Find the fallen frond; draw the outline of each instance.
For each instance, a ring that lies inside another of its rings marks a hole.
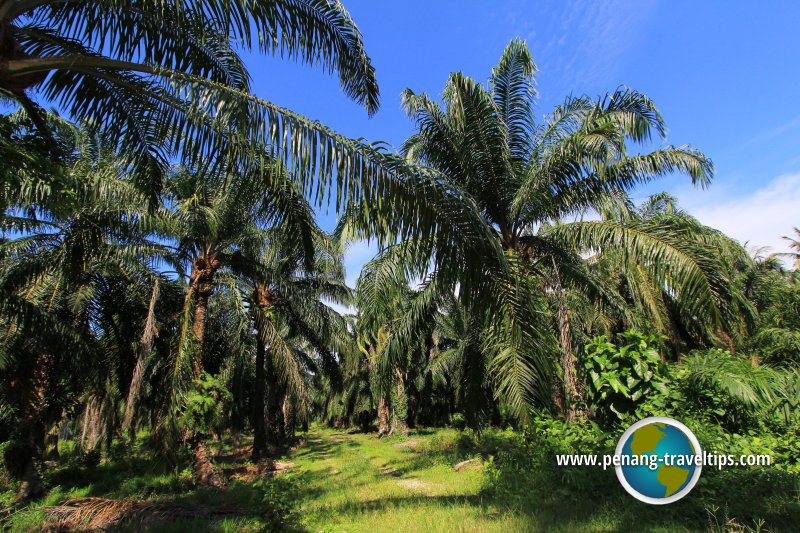
[[[69,499],[60,505],[47,507],[45,527],[52,531],[95,530],[104,530],[122,525],[140,527],[183,519],[216,519],[234,516],[242,516],[246,514],[243,510],[234,508],[206,507],[167,501],[115,500],[91,497]]]

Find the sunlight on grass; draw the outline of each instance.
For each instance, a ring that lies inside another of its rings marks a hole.
[[[482,497],[483,475],[480,461],[473,462],[456,472],[455,465],[476,455],[459,448],[458,443],[465,437],[455,430],[447,429],[428,434],[413,434],[407,438],[391,438],[379,440],[376,436],[313,428],[306,438],[307,447],[300,450],[294,456],[296,468],[291,474],[304,491],[301,506],[302,525],[310,531],[346,531],[350,532],[388,530],[407,532],[471,531],[529,531],[532,525],[528,518],[508,509],[500,509]],[[618,525],[612,521],[599,520],[589,524],[568,524],[549,529],[605,531],[617,530]]]

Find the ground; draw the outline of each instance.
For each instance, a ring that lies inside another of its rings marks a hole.
[[[51,465],[45,479],[51,490],[47,498],[31,506],[14,508],[12,487],[0,494],[0,530],[37,531],[80,505],[104,510],[99,524],[118,525],[117,530],[136,531],[146,524],[150,531],[183,532],[250,532],[279,530],[319,532],[408,532],[495,531],[618,532],[756,531],[726,527],[728,511],[753,510],[755,516],[776,515],[769,531],[791,531],[799,515],[788,515],[795,500],[782,478],[718,477],[700,485],[691,496],[671,506],[649,506],[636,501],[622,490],[613,473],[589,469],[564,470],[549,466],[549,452],[525,462],[536,453],[521,447],[521,435],[511,431],[490,430],[479,436],[453,429],[413,430],[409,436],[379,439],[374,435],[316,426],[299,436],[299,445],[264,465],[249,463],[247,439],[235,446],[227,438],[212,445],[217,463],[224,468],[230,483],[222,490],[194,488],[189,469],[164,470],[162,463],[150,457],[143,446],[115,449],[99,464],[87,464],[83,456],[64,449],[60,466]],[[727,502],[715,510],[707,503],[723,499]],[[749,516],[736,523],[756,524]]]
[[[522,531],[524,524],[511,513],[503,513],[481,504],[483,469],[481,462],[477,461],[455,468],[464,458],[459,456],[457,431],[449,430],[417,433],[404,440],[390,438],[379,440],[372,435],[315,430],[309,433],[305,446],[294,454],[297,471],[293,472],[303,488],[301,512],[303,526],[312,531],[326,531],[371,532],[391,529],[400,532],[471,531]]]

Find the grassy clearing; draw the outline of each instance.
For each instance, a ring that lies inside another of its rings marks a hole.
[[[305,445],[294,454],[295,468],[288,476],[299,489],[299,526],[310,531],[399,531],[403,532],[494,531],[628,532],[745,531],[758,530],[758,519],[728,517],[727,501],[737,506],[736,494],[717,497],[716,484],[728,485],[728,481],[715,478],[699,487],[697,497],[664,507],[646,505],[631,498],[619,485],[613,471],[563,470],[546,467],[515,470],[508,459],[520,450],[520,436],[511,432],[490,431],[477,438],[451,429],[413,432],[406,438],[378,439],[372,435],[313,428],[307,435]],[[750,502],[756,510],[772,509],[774,516],[769,531],[793,531],[799,515],[790,515],[798,495],[784,492],[781,479],[750,484],[751,489],[773,491],[766,495],[754,493]],[[734,489],[747,491],[747,483],[738,478],[728,480],[737,485]],[[458,472],[454,466],[477,456],[481,460],[465,464]],[[716,509],[708,502],[724,501]]]
[[[306,445],[294,455],[296,470],[290,473],[302,488],[301,514],[303,526],[313,531],[373,531],[391,528],[397,531],[481,531],[518,530],[522,524],[511,513],[502,514],[483,505],[481,494],[483,475],[479,464],[471,463],[456,472],[454,465],[464,460],[469,453],[459,446],[460,435],[451,429],[434,433],[418,432],[405,439],[391,438],[379,440],[373,435],[356,434],[313,429],[308,435]]]
[[[360,532],[389,531],[409,532],[492,531],[623,532],[758,531],[758,519],[740,511],[744,509],[769,518],[768,531],[795,531],[800,519],[798,497],[784,477],[709,476],[688,498],[669,506],[649,506],[635,501],[620,488],[612,471],[555,469],[537,458],[531,462],[539,467],[520,466],[521,438],[518,433],[490,430],[479,437],[451,429],[413,431],[409,436],[378,439],[373,435],[315,427],[301,437],[301,444],[283,460],[291,469],[266,479],[234,477],[222,491],[194,489],[189,470],[162,471],[142,450],[116,451],[98,465],[83,464],[79,455],[62,454],[63,465],[49,470],[47,481],[51,489],[46,499],[17,511],[3,521],[8,531],[38,531],[45,519],[45,508],[75,497],[129,498],[241,511],[241,516],[215,520],[176,520],[151,527],[151,531],[180,532],[272,531],[280,528],[291,531]],[[254,468],[226,442],[216,448],[218,463],[231,475]],[[9,506],[14,494],[9,491],[0,494],[2,503]],[[123,532],[137,529],[129,525]]]

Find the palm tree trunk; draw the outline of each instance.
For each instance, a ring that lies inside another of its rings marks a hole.
[[[214,258],[204,256],[196,257],[193,263],[193,268],[190,280],[190,290],[194,292],[195,302],[192,331],[196,344],[196,349],[193,362],[193,379],[200,380],[203,370],[203,346],[205,327],[205,321],[210,295],[213,289],[214,273],[221,263]],[[219,469],[212,463],[208,449],[205,444],[202,435],[193,431],[189,439],[192,444],[194,460],[194,471],[197,482],[203,486],[220,487],[224,486],[225,481]]]
[[[255,391],[253,405],[253,421],[254,437],[252,455],[252,460],[257,463],[266,452],[267,444],[267,440],[265,412],[265,346],[257,332],[258,337],[256,345],[255,376]]]
[[[385,397],[380,397],[378,405],[378,436],[379,438],[389,434],[390,430],[389,425],[389,411],[388,402]]]
[[[42,496],[45,491],[44,485],[37,464],[40,458],[46,434],[45,426],[38,417],[32,417],[27,421],[22,431],[22,445],[13,453],[13,457],[4,457],[7,462],[10,458],[12,463],[5,465],[10,468],[12,475],[21,481],[16,496],[16,502],[25,502]]]
[[[388,396],[385,392],[381,392],[379,397],[377,409],[378,425],[378,438],[382,438],[382,437],[390,434],[390,412],[389,407],[390,401]],[[374,376],[375,370],[376,351],[374,345],[370,344],[369,349],[369,354],[367,358],[367,362],[370,374]]]
[[[404,374],[398,369],[395,370],[397,380],[395,385],[396,399],[393,420],[393,426],[390,433],[394,433],[399,430],[404,436],[408,436],[407,411],[407,397],[405,389],[405,383]],[[401,414],[398,410],[402,408],[404,410]]]
[[[36,465],[36,460],[32,452],[27,459],[22,476],[22,480],[17,492],[16,497],[16,502],[25,502],[39,497],[44,494],[44,487],[41,476]]]
[[[225,486],[225,481],[219,469],[212,463],[208,449],[201,436],[195,436],[193,445],[194,459],[194,470],[197,483],[202,486],[218,488]]]
[[[291,396],[287,394],[284,398],[282,407],[283,419],[284,435],[289,442],[294,441],[296,417],[295,408]]]
[[[202,290],[196,291],[196,298],[194,312],[194,318],[192,328],[193,333],[196,343],[196,351],[193,362],[193,378],[196,380],[200,379],[203,370],[202,359],[202,354],[205,326],[205,320],[209,299],[209,295]]]
[[[205,320],[210,296],[214,286],[214,274],[221,265],[221,261],[212,253],[207,251],[193,260],[190,278],[189,290],[194,294],[195,303],[192,330],[196,345],[196,352],[193,364],[194,379],[199,379],[202,374],[202,356],[205,326]]]
[[[102,444],[105,437],[108,426],[109,409],[107,400],[98,396],[93,394],[89,399],[84,410],[83,427],[80,443],[81,447],[84,451],[93,451],[99,448]]]
[[[283,398],[283,391],[278,381],[272,358],[267,353],[265,378],[266,386],[266,409],[267,439],[268,443],[275,446],[279,446],[283,444],[285,439],[285,433],[283,412],[282,408]]]
[[[57,460],[60,458],[59,445],[59,437],[60,429],[58,425],[59,424],[55,424],[48,433],[46,439],[45,449],[47,454],[54,459]]]
[[[129,437],[131,441],[135,435],[132,425],[140,392],[144,377],[147,361],[152,350],[153,340],[158,334],[156,326],[155,313],[155,307],[159,293],[159,281],[157,278],[154,282],[149,303],[148,312],[141,339],[139,352],[129,388],[122,425],[123,433],[130,432]]]
[[[551,258],[554,270],[555,284],[555,291],[557,303],[557,312],[559,324],[559,338],[562,349],[563,385],[567,419],[571,421],[581,420],[586,418],[583,400],[583,387],[577,375],[577,366],[573,348],[571,326],[566,303],[565,294],[557,264],[554,258]]]

